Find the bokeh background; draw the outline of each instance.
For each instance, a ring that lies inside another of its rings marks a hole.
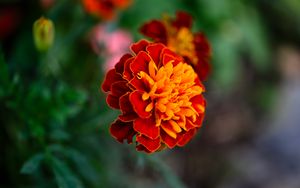
[[[87,13],[80,0],[0,0],[0,138],[1,144],[0,167],[0,187],[81,188],[79,187],[146,188],[216,188],[296,188],[300,187],[300,5],[300,0],[135,0],[125,9],[117,10],[114,18],[109,20],[99,18]],[[195,138],[183,148],[177,148],[150,155],[136,152],[133,145],[119,144],[109,134],[109,126],[119,113],[108,108],[105,102],[105,94],[101,92],[100,87],[105,73],[124,51],[128,50],[128,43],[144,38],[138,31],[143,23],[152,19],[160,19],[163,14],[174,16],[177,10],[185,10],[194,17],[193,31],[204,31],[212,46],[212,73],[204,83],[207,89],[205,96],[208,104],[204,124]],[[55,38],[52,46],[45,53],[35,49],[32,30],[33,24],[41,15],[51,19],[55,26]]]

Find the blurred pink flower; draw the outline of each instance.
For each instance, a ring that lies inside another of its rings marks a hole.
[[[124,53],[129,52],[129,47],[132,42],[132,37],[130,33],[124,30],[120,29],[118,29],[111,31],[108,25],[98,24],[92,31],[91,41],[92,47],[95,52],[96,53],[101,56],[104,57],[105,61],[103,68],[105,72],[114,67],[114,66],[119,60]]]

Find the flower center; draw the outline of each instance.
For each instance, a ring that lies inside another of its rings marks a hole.
[[[195,66],[196,64],[198,59],[195,54],[195,50],[194,39],[193,35],[189,29],[184,27],[182,28],[180,28],[179,31],[175,31],[170,33],[170,37],[168,37],[168,47],[172,50],[180,54],[180,55],[188,57]]]
[[[197,76],[193,69],[190,65],[181,62],[174,66],[172,60],[158,69],[156,65],[153,61],[150,61],[148,69],[150,74],[148,74],[142,71],[138,73],[138,77],[147,81],[150,86],[150,92],[144,92],[141,99],[146,100],[151,99],[145,110],[148,112],[153,111],[155,116],[156,126],[162,126],[166,133],[170,135],[171,137],[176,138],[177,134],[183,130],[181,129],[187,130],[186,125],[186,118],[190,118],[194,122],[196,121],[196,117],[199,115],[193,107],[190,99],[196,96],[201,94],[203,91],[202,87],[201,87],[195,83],[195,79]],[[169,126],[163,126],[166,122]],[[203,109],[204,112],[204,106]]]

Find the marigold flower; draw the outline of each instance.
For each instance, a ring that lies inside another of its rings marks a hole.
[[[192,65],[201,80],[205,80],[210,72],[210,66],[209,62],[211,54],[211,49],[209,43],[203,33],[192,33],[191,29],[192,25],[192,17],[188,14],[184,12],[177,12],[175,19],[171,19],[166,16],[162,21],[158,20],[153,20],[143,25],[140,30],[144,35],[151,38],[156,42],[160,42],[166,45],[172,50],[182,56],[183,56],[186,61],[187,62]]]
[[[111,125],[110,130],[111,135],[121,143],[125,140],[129,143],[133,142],[134,136],[137,150],[149,153],[159,151],[167,147],[172,148],[176,146],[184,146],[195,134],[197,130],[201,127],[205,112],[206,102],[202,94],[205,89],[193,68],[185,62],[183,58],[172,51],[161,43],[150,43],[144,39],[130,46],[133,54],[127,54],[123,55],[118,63],[107,74],[102,86],[102,90],[109,93],[106,99],[109,106],[116,109],[120,109],[121,113],[116,121]]]
[[[95,15],[104,19],[107,20],[113,19],[115,15],[117,9],[124,9],[128,7],[131,3],[132,0],[82,0],[82,2],[87,12],[88,12],[91,14]]]

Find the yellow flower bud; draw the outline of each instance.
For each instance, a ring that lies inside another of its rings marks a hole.
[[[46,18],[42,17],[40,18],[34,22],[33,27],[33,33],[34,41],[36,48],[40,51],[45,51],[49,49],[52,45],[54,40],[55,30],[53,22]]]

